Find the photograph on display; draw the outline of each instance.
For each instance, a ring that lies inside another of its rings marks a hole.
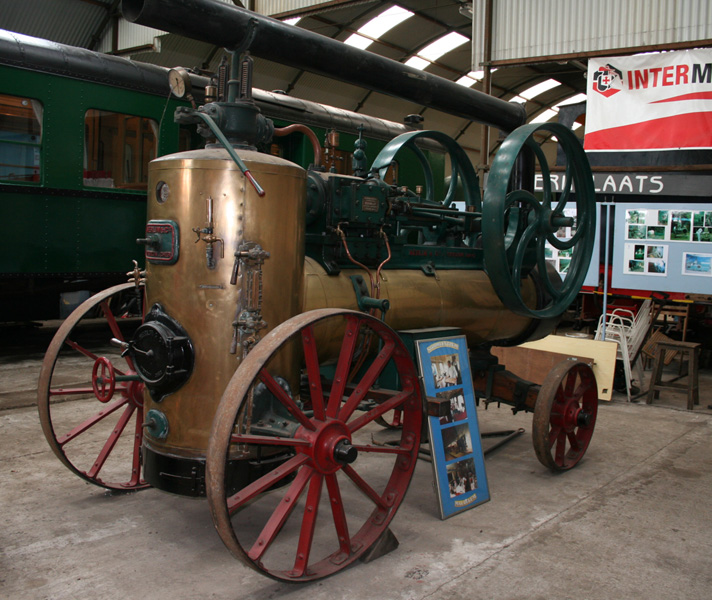
[[[692,213],[689,211],[671,211],[670,220],[670,240],[675,241],[691,241],[692,225]]]
[[[648,226],[647,228],[646,235],[647,239],[660,240],[665,240],[666,234],[666,227],[660,226]]]
[[[477,488],[477,479],[474,461],[471,457],[447,465],[447,469],[448,487],[451,499],[463,495]]]
[[[629,260],[628,263],[628,272],[633,273],[645,273],[645,261],[641,260]]]
[[[446,461],[449,461],[461,458],[472,453],[472,442],[468,426],[466,424],[456,425],[446,428],[441,429],[442,440]]]
[[[456,388],[456,389],[437,392],[436,395],[437,398],[445,399],[449,401],[449,410],[446,415],[440,417],[439,420],[441,425],[468,419],[467,418],[467,412],[465,402],[464,393],[462,388]]]
[[[646,224],[647,210],[626,210],[626,223],[631,224]]]
[[[712,242],[712,227],[693,227],[692,240],[694,242]]]
[[[460,370],[458,357],[455,353],[442,356],[434,357],[431,363],[431,369],[435,382],[435,388],[442,388],[462,384],[462,378]]]
[[[544,247],[544,257],[549,264],[564,278],[568,272],[573,253],[572,248],[566,248],[560,249],[555,247],[546,241]],[[555,237],[562,241],[566,241],[572,238],[576,232],[576,208],[564,208],[563,215],[572,219],[574,224],[570,227],[560,227],[554,232]]]
[[[712,254],[705,254],[684,252],[683,257],[682,272],[684,275],[712,277]]]
[[[657,224],[660,225],[667,226],[669,222],[669,211],[667,210],[658,210],[657,213]]]
[[[708,227],[712,227],[712,211],[706,211],[705,214],[705,226]]]
[[[438,411],[438,416],[428,415],[428,429],[433,469],[441,518],[444,519],[485,502],[490,499],[480,435],[466,339],[464,335],[452,337],[416,339],[418,363],[427,397],[446,401],[446,411]]]
[[[645,225],[632,224],[627,226],[627,239],[638,239],[642,240],[646,239],[647,229]]]

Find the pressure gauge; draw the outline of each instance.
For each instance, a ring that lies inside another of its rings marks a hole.
[[[192,86],[190,80],[190,76],[187,70],[182,68],[175,68],[170,70],[168,74],[170,87],[173,95],[180,99],[190,95],[192,90]]]
[[[166,202],[170,194],[170,190],[168,184],[164,181],[159,181],[156,187],[156,199],[158,203],[162,204]]]

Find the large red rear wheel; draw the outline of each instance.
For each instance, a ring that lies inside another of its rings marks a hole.
[[[129,283],[110,288],[91,297],[77,308],[60,326],[47,351],[41,369],[38,386],[38,407],[41,424],[48,443],[61,462],[82,479],[99,486],[115,490],[132,490],[149,487],[141,477],[140,452],[143,434],[143,383],[139,380],[129,356],[122,357],[120,348],[111,344],[112,337],[125,343],[140,323],[143,310],[143,289]]]
[[[237,370],[225,392],[217,412],[208,449],[206,471],[207,494],[216,528],[230,552],[249,566],[278,580],[301,581],[319,579],[342,569],[364,554],[386,530],[404,497],[416,463],[421,430],[422,404],[415,366],[398,335],[380,320],[358,312],[325,308],[299,315],[281,324],[256,345]],[[291,455],[282,464],[237,491],[228,489],[226,466],[231,460],[287,449]],[[292,418],[284,420],[284,435],[263,435],[265,423],[257,420],[261,410],[252,400],[258,396],[265,402],[265,386],[281,411]],[[402,411],[400,438],[394,446],[374,446],[371,439],[372,431],[379,431],[376,420],[392,409]],[[277,369],[281,352],[293,352],[296,346],[303,355],[301,394],[289,392],[283,382],[291,378]],[[342,341],[333,354],[321,347],[314,330],[337,332]],[[388,391],[375,385],[388,364],[394,364],[400,387]]]

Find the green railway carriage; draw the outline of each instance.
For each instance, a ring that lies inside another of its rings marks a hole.
[[[160,156],[200,146],[203,142],[192,129],[173,122],[174,109],[189,102],[171,97],[167,69],[0,30],[0,218],[8,227],[0,242],[0,321],[52,319],[66,316],[79,299],[125,280],[135,258],[143,262],[143,250],[134,242],[145,234],[148,161]],[[361,131],[368,140],[367,152],[371,160],[394,136],[409,130],[407,126],[335,109],[282,95],[255,90],[257,105],[281,127],[299,120],[312,127],[323,149],[327,169],[351,174],[351,154]],[[307,137],[297,132],[277,139],[268,150],[305,167],[314,161],[314,150]],[[391,174],[391,180],[414,187],[422,173],[416,156],[402,153],[397,171]],[[445,162],[444,154],[427,150],[437,193],[443,189]],[[197,84],[194,94],[200,101],[207,78],[191,76]]]

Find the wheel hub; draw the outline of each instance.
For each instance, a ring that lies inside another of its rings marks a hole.
[[[313,431],[301,426],[294,437],[310,442],[308,447],[298,448],[298,451],[305,453],[312,459],[315,468],[322,474],[330,474],[337,471],[347,464],[354,462],[358,456],[358,451],[351,443],[350,432],[344,423],[334,419],[315,423],[316,427]]]

